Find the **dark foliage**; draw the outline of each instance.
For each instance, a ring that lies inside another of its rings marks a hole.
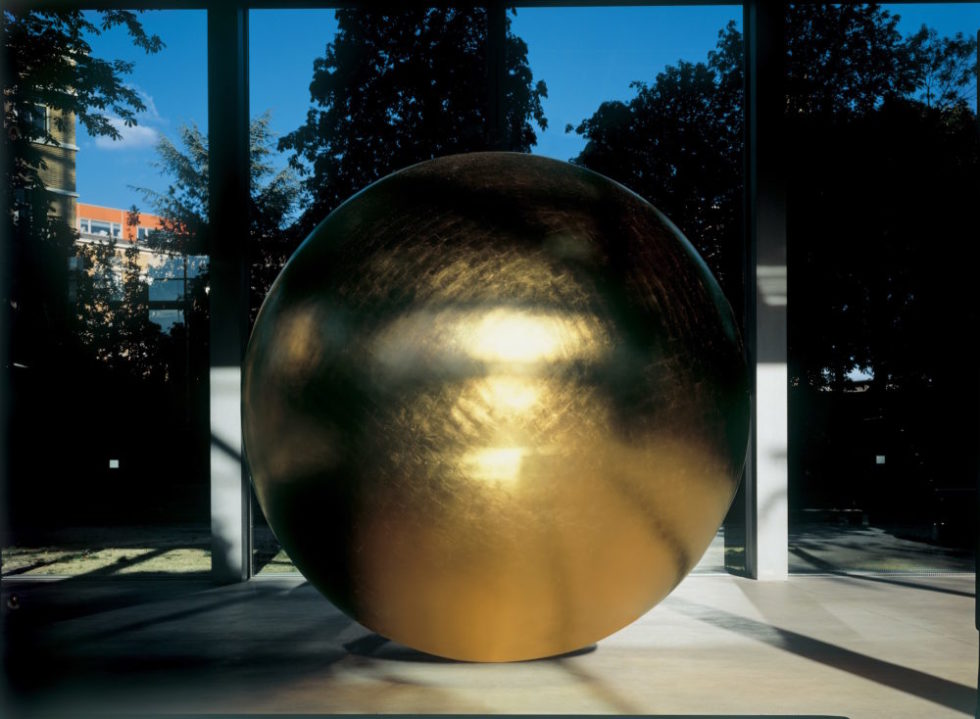
[[[292,166],[309,174],[303,185],[310,201],[299,225],[302,235],[344,200],[373,181],[399,168],[440,155],[498,148],[491,142],[486,51],[487,14],[484,8],[460,9],[435,8],[390,12],[363,10],[337,10],[338,32],[323,56],[315,61],[310,89],[312,104],[305,124],[279,141],[279,149],[292,152]],[[543,81],[533,84],[525,42],[507,31],[507,78],[503,93],[506,128],[505,149],[527,152],[536,140],[532,121],[543,129],[546,125],[540,101],[547,93]]]
[[[69,259],[73,256],[74,230],[61,218],[48,212],[56,197],[45,189],[40,173],[46,169],[45,150],[60,146],[57,137],[77,121],[93,136],[120,138],[119,124],[135,126],[137,113],[146,108],[138,92],[126,84],[124,77],[133,70],[131,63],[95,56],[85,37],[96,36],[115,27],[124,27],[135,45],[152,54],[164,47],[159,37],[145,33],[136,13],[112,9],[89,15],[79,10],[50,10],[4,9],[2,15],[3,57],[4,131],[1,135],[6,216],[3,221],[13,257],[9,298],[3,303],[11,312],[11,350],[13,362],[30,367],[63,360],[73,335],[70,330],[73,313],[67,301]],[[36,122],[38,109],[47,107],[50,123]]]
[[[250,200],[249,204],[250,272],[250,317],[253,322],[260,304],[279,271],[297,244],[297,233],[288,227],[301,188],[292,169],[275,171],[268,159],[272,153],[273,136],[269,126],[269,114],[265,113],[250,122]],[[208,217],[209,199],[208,175],[209,153],[207,135],[193,124],[179,128],[179,145],[162,136],[157,145],[157,166],[163,175],[170,177],[170,184],[164,193],[138,187],[150,205],[163,219],[161,230],[153,234],[152,247],[183,255],[205,253],[204,242],[211,230]]]
[[[897,16],[873,4],[839,5],[792,5],[786,13],[786,123],[792,319],[791,376],[795,383],[843,388],[854,369],[871,369],[877,387],[927,385],[950,364],[934,351],[944,306],[952,307],[951,287],[964,285],[936,249],[941,237],[963,241],[970,236],[971,208],[978,191],[977,120],[968,105],[975,79],[975,41],[963,37],[941,38],[926,28],[904,39],[897,29]],[[742,184],[742,37],[732,23],[720,33],[718,44],[705,63],[680,62],[660,73],[652,84],[635,82],[636,96],[629,102],[606,103],[574,129],[589,141],[575,161],[615,178],[651,200],[680,226],[716,273],[737,310],[741,304]]]
[[[660,73],[652,84],[633,82],[637,94],[629,103],[607,102],[574,130],[587,139],[587,145],[575,161],[621,182],[651,201],[679,226],[714,270],[734,307],[740,308],[741,283],[742,191],[742,50],[741,37],[733,23],[720,32],[718,44],[706,63],[680,62]]]

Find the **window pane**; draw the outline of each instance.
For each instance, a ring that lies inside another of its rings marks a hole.
[[[532,75],[547,82],[548,94],[542,101],[547,128],[534,127],[538,139],[531,152],[576,163],[605,174],[637,192],[663,211],[699,250],[722,285],[735,311],[742,313],[742,76],[741,9],[734,6],[694,7],[520,8],[514,19],[514,32],[527,41]]]
[[[174,279],[159,279],[154,281],[149,287],[149,298],[151,302],[158,301],[175,301],[182,300],[184,296],[184,283],[183,279],[178,278]]]
[[[112,234],[112,227],[111,223],[102,221],[92,220],[87,222],[90,229],[89,231],[94,235],[98,236],[107,237]]]
[[[169,334],[175,325],[184,323],[184,314],[182,310],[160,309],[149,309],[149,318],[150,322],[158,325],[162,333]]]
[[[5,123],[16,123],[17,109],[34,105],[42,97],[47,126],[54,141],[32,143],[30,133],[3,132],[4,149],[18,169],[6,190],[16,201],[4,225],[11,238],[14,261],[10,470],[6,499],[9,519],[2,542],[4,576],[45,574],[106,576],[210,571],[208,460],[208,324],[206,263],[198,243],[196,217],[205,217],[204,204],[173,204],[168,189],[179,181],[167,152],[183,150],[188,127],[206,127],[206,16],[202,10],[135,13],[133,24],[119,22],[123,16],[99,12],[4,10],[4,41],[25,64],[4,75],[19,82],[4,88]],[[137,246],[138,228],[170,227]],[[50,63],[51,46],[72,62]],[[143,31],[147,49],[137,46],[131,33]],[[184,273],[185,265],[206,270]],[[73,40],[76,31],[88,48]]]
[[[289,154],[277,151],[280,139],[303,125],[310,102],[309,84],[312,78],[314,58],[323,56],[327,44],[333,41],[337,28],[335,12],[330,10],[298,11],[276,11],[252,10],[249,17],[250,99],[253,133],[252,163],[263,163],[262,186],[271,187],[277,183],[283,188],[282,203],[276,207],[269,203],[258,203],[250,230],[250,318],[253,322],[268,289],[288,258],[302,240],[311,219],[302,229],[299,224],[303,210],[309,203],[308,198],[300,199],[301,176],[287,165]],[[292,573],[297,571],[271,531],[253,492],[251,497],[253,525],[252,542],[252,570],[254,574]],[[290,52],[282,52],[281,38],[285,32],[291,37]]]
[[[455,153],[493,148],[489,123],[486,75],[486,11],[482,9],[421,9],[392,12],[360,10],[318,11],[253,11],[250,15],[250,101],[253,112],[253,136],[265,147],[253,144],[253,161],[269,166],[260,182],[291,191],[290,203],[257,202],[252,227],[252,317],[285,260],[318,222],[352,194],[391,172],[423,160]],[[256,572],[290,569],[256,507],[254,539]],[[283,169],[290,158],[309,172],[302,177]],[[282,32],[291,35],[290,52],[282,52]],[[519,136],[512,143],[515,149],[528,149]],[[314,71],[315,59],[323,59],[322,69]],[[282,151],[263,156],[263,148]],[[330,81],[331,73],[347,82]]]
[[[967,339],[977,320],[971,266],[958,259],[976,233],[976,199],[980,194],[976,115],[975,36],[980,23],[980,4],[948,6],[794,6],[787,16],[786,118],[790,142],[787,161],[790,411],[790,559],[792,571],[974,571],[977,409],[976,359]]]
[[[252,11],[250,18],[250,101],[253,112],[253,163],[262,162],[265,186],[296,187],[295,203],[257,208],[251,235],[253,314],[285,259],[313,227],[348,196],[391,171],[434,156],[499,147],[580,162],[626,183],[666,211],[702,250],[742,315],[741,141],[741,61],[740,8],[720,8],[557,8],[508,11],[507,78],[502,90],[504,137],[495,137],[486,71],[484,11],[424,10],[382,14],[363,11]],[[675,132],[674,144],[665,148],[655,131],[658,110],[639,114],[645,130],[630,145],[615,146],[615,161],[598,162],[586,152],[586,132],[564,131],[566,123],[577,127],[610,101],[642,103],[643,94],[629,83],[640,80],[654,86],[671,64],[699,95],[701,115],[684,123],[687,108],[671,109],[680,95],[661,100]],[[255,571],[278,571],[289,565],[255,507]],[[712,153],[706,166],[687,161],[676,135],[687,131],[697,138],[699,155]],[[681,172],[676,182],[650,177],[648,167],[671,162]],[[713,571],[724,567],[721,537],[702,566]],[[285,165],[288,158],[310,173],[296,178]],[[290,52],[282,52],[282,33],[291,35]],[[322,63],[314,76],[314,59]],[[700,195],[690,188],[700,182]]]
[[[540,101],[548,127],[533,127],[537,140],[530,152],[580,164],[615,179],[647,199],[671,219],[705,258],[739,317],[743,314],[742,139],[742,56],[741,11],[739,7],[693,7],[519,8],[513,22],[514,33],[526,41],[532,75],[547,82],[547,97]],[[725,571],[726,559],[730,570],[744,571],[744,529],[737,519],[739,503],[695,571]]]

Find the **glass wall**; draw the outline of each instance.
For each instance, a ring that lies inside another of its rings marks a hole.
[[[652,203],[673,221],[704,257],[740,320],[744,316],[743,149],[743,73],[742,10],[740,6],[675,7],[522,8],[513,16],[513,32],[526,46],[530,74],[545,83],[540,97],[541,119],[532,124],[533,140],[530,152],[581,165],[620,182]],[[744,571],[744,533],[737,503],[695,572]]]
[[[280,149],[282,139],[305,125],[311,104],[310,91],[315,59],[323,57],[336,36],[338,24],[333,10],[254,10],[249,12],[249,81],[252,137],[251,163],[259,182],[252,185],[255,209],[250,228],[250,325],[254,320],[269,288],[288,258],[309,232],[313,218],[303,219],[306,200],[302,190],[307,164],[289,165],[290,154]],[[297,572],[288,556],[281,548],[266,520],[253,491],[251,496],[252,536],[252,572],[259,575]],[[284,50],[281,37],[290,36],[288,52]]]
[[[253,315],[285,260],[317,224],[348,197],[391,172],[432,157],[498,147],[488,110],[491,100],[488,79],[487,13],[485,9],[421,9],[385,13],[359,9],[306,12],[253,11],[250,16],[250,103],[253,110],[253,171],[261,180],[253,189],[255,199],[251,238]],[[294,571],[253,503],[253,572]],[[507,117],[519,118],[531,96],[504,92]],[[523,123],[518,119],[514,138],[502,141],[509,149],[527,150]],[[279,31],[288,27],[294,38],[289,52],[283,52]]]
[[[206,15],[203,11],[158,11],[116,16],[93,12],[5,10],[5,235],[11,239],[10,426],[3,575],[208,570],[207,257]],[[978,177],[976,42],[980,3],[882,6],[790,5],[785,19],[790,376],[790,552],[793,571],[966,571],[974,567],[977,381],[969,331],[977,320],[968,261]],[[494,83],[484,10],[433,9],[381,14],[366,10],[252,11],[250,33],[253,193],[250,215],[252,318],[278,270],[314,225],[345,198],[389,171],[435,155],[499,147],[573,161],[611,176],[651,200],[684,231],[713,268],[737,313],[742,314],[742,50],[739,6],[678,8],[524,8],[508,13],[502,86]],[[256,511],[255,570],[291,567]],[[728,521],[728,568],[738,568],[741,545]],[[721,567],[717,545],[701,569]]]
[[[790,405],[790,566],[792,571],[973,571],[976,530],[977,361],[971,338],[977,320],[972,263],[963,261],[976,237],[976,199],[980,194],[980,169],[976,109],[976,34],[980,24],[980,3],[950,5],[846,6],[801,5],[790,7],[786,21],[786,83]]]
[[[100,576],[157,573],[207,573],[209,568],[207,257],[201,251],[207,208],[206,109],[206,17],[204,11],[126,12],[4,10],[4,84],[5,232],[11,248],[9,447],[4,503],[6,519],[2,540],[3,576],[40,575]]]
[[[597,169],[648,198],[675,221],[702,253],[722,283],[737,313],[742,316],[742,65],[741,10],[740,6],[673,8],[523,8],[506,13],[505,71],[498,95],[493,94],[485,10],[436,9],[386,13],[359,10],[250,12],[250,85],[254,212],[251,239],[252,318],[283,263],[313,227],[347,197],[388,173],[424,159],[459,152],[496,149],[535,153]],[[253,499],[253,571],[292,571]],[[721,536],[700,569],[724,570]]]

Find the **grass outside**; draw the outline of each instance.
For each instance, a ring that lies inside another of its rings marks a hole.
[[[281,547],[270,528],[264,523],[253,527],[253,571],[255,575],[296,574],[298,571],[286,553]]]
[[[2,547],[2,576],[79,576],[206,575],[211,570],[210,528],[206,526],[163,527],[88,527],[66,528],[45,532],[43,541]],[[863,526],[838,526],[815,523],[792,528],[789,540],[790,571],[795,573],[860,572],[972,572],[976,569],[971,551],[909,538],[910,531]],[[253,529],[253,570],[255,575],[295,574],[297,570],[268,527],[263,525]],[[697,573],[724,572],[725,550],[721,530],[693,571]]]
[[[211,570],[210,528],[206,526],[179,527],[168,526],[138,527],[85,527],[63,528],[44,532],[43,540],[2,547],[2,576],[42,576],[183,575],[206,574]],[[267,575],[297,573],[296,569],[269,529],[262,525],[253,531],[253,565],[255,574]]]
[[[43,540],[2,547],[2,576],[80,576],[191,574],[210,572],[210,528],[205,526],[138,526],[134,527],[84,527],[62,528],[43,532]]]

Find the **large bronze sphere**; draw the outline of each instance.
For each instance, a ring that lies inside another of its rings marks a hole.
[[[380,635],[435,655],[467,660],[504,661],[555,655],[585,646],[632,622],[668,594],[702,556],[727,511],[742,469],[747,439],[748,397],[743,351],[730,307],[702,260],[672,224],[646,201],[597,173],[528,154],[487,153],[447,157],[410,167],[373,184],[332,213],[299,248],[273,286],[258,317],[247,352],[243,387],[245,446],[257,497],[275,534],[301,572],[337,606]]]

